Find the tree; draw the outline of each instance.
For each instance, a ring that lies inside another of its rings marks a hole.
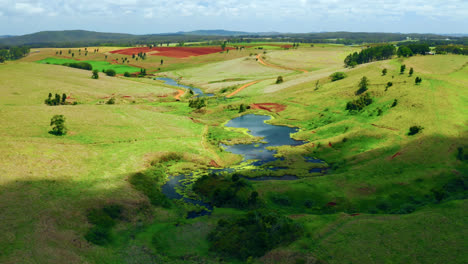
[[[283,82],[283,77],[282,76],[278,76],[276,82],[276,84],[279,84]]]
[[[67,97],[65,93],[62,94],[62,99],[61,104],[65,104]]]
[[[382,75],[385,76],[387,74],[387,70],[385,67],[382,71]]]
[[[239,109],[239,113],[245,112],[246,110],[246,108],[244,104],[241,104]]]
[[[414,72],[414,70],[411,66],[409,73],[410,78]]]
[[[416,77],[415,80],[415,84],[418,85],[422,82],[422,78],[418,77]]]
[[[405,46],[402,46],[398,49],[397,54],[400,57],[408,57],[413,56],[413,52],[412,51],[409,47]]]
[[[369,81],[367,77],[365,76],[363,77],[362,77],[358,85],[359,89],[357,90],[355,94],[358,95],[362,94],[363,93],[368,90]]]
[[[343,79],[347,76],[346,75],[344,72],[337,72],[333,73],[332,75],[330,75],[332,82]]]
[[[93,70],[92,77],[92,79],[98,79],[99,77],[98,70],[94,69],[96,70]]]
[[[5,62],[5,58],[4,57],[0,57],[0,63],[4,63]]]
[[[74,57],[74,53],[72,53],[72,57]]]
[[[408,135],[411,136],[416,134],[423,130],[423,127],[419,126],[413,126],[409,128],[409,130]]]
[[[51,127],[52,125],[52,131],[50,131],[50,133],[58,136],[64,135],[67,133],[67,129],[65,125],[65,117],[62,115],[54,115],[51,120],[50,125]]]
[[[131,74],[129,72],[125,72],[124,75],[124,77],[131,77]]]
[[[112,77],[116,75],[116,74],[115,70],[111,69],[107,69],[105,72],[105,73],[107,76],[111,76]]]
[[[400,70],[400,74],[403,74],[406,68],[406,65],[402,64],[404,65],[401,65]]]
[[[164,61],[165,60],[161,59],[160,64],[161,65],[163,65]]]

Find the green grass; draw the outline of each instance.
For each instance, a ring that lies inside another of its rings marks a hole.
[[[106,61],[81,60],[80,61],[71,59],[48,58],[37,61],[37,63],[46,64],[52,64],[61,65],[65,63],[69,63],[84,62],[91,64],[93,68],[93,70],[103,71],[104,70],[111,69],[115,70],[117,74],[122,74],[126,72],[132,73],[139,72],[140,72],[140,68],[135,67],[131,66],[116,64],[112,64]]]
[[[184,77],[184,82],[214,91],[260,79],[266,79],[246,89],[230,100],[209,99],[207,109],[198,112],[188,107],[188,95],[179,103],[170,98],[175,90],[150,79],[114,78],[101,75],[98,80],[92,80],[90,72],[61,66],[22,62],[0,65],[0,115],[2,119],[0,143],[0,209],[3,219],[0,225],[0,263],[38,262],[58,263],[217,263],[221,260],[210,251],[206,236],[220,219],[241,216],[247,211],[215,207],[213,215],[189,220],[183,218],[191,207],[175,201],[169,209],[151,205],[147,197],[133,188],[128,181],[130,176],[147,169],[150,163],[172,152],[182,159],[163,165],[166,176],[188,171],[199,175],[212,161],[228,167],[241,159],[217,147],[218,142],[245,142],[254,140],[243,131],[223,129],[223,123],[240,114],[231,108],[243,104],[274,102],[286,105],[286,110],[278,114],[254,109],[246,112],[273,115],[271,123],[299,127],[300,131],[292,136],[310,143],[296,147],[278,147],[278,153],[285,159],[278,165],[289,167],[283,173],[302,176],[298,181],[267,181],[251,183],[265,203],[266,208],[291,217],[304,225],[306,231],[298,241],[269,253],[261,261],[271,257],[281,263],[296,263],[298,256],[317,258],[330,263],[466,263],[466,195],[458,189],[450,193],[451,184],[468,173],[467,162],[456,158],[457,147],[467,146],[467,58],[463,56],[421,56],[370,63],[351,69],[343,69],[342,58],[357,48],[334,45],[302,45],[296,50],[269,50],[266,55],[269,63],[312,71],[300,74],[261,65],[246,51],[202,56],[185,61],[167,59],[166,75]],[[104,247],[87,244],[84,237],[92,225],[86,217],[91,209],[102,208],[110,204],[123,205],[123,217],[111,230],[112,242]],[[354,94],[361,76],[370,78],[369,93],[375,101],[361,112],[351,113],[345,110],[346,103],[357,98]],[[48,134],[50,118],[56,114],[64,114],[70,133],[62,138]],[[81,104],[74,106],[48,106],[43,103],[49,92],[70,95]],[[305,163],[303,155],[324,159],[331,168],[325,176],[307,172],[317,164]],[[337,71],[346,71],[347,78],[332,83],[328,75]],[[401,63],[416,70],[413,76],[398,74]],[[146,68],[158,68],[158,57],[151,58],[140,64]],[[408,130],[413,124],[424,127],[423,132],[409,138]],[[117,105],[102,105],[98,103],[110,97],[117,98]],[[25,59],[50,57],[46,50]],[[273,83],[279,74],[286,80],[280,86]],[[423,78],[422,85],[413,85],[416,75]],[[435,196],[446,190],[446,197],[439,202]],[[385,84],[390,81],[395,84],[385,92]],[[383,68],[389,69],[386,76],[380,75]],[[398,106],[389,107],[396,98]],[[99,53],[92,61],[102,60]]]

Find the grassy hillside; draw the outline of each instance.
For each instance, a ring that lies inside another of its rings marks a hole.
[[[466,160],[467,146],[468,58],[456,55],[420,56],[369,63],[352,69],[343,69],[342,60],[354,47],[308,45],[295,50],[270,50],[265,55],[266,62],[289,68],[311,70],[306,73],[280,69],[261,64],[247,51],[235,51],[186,59],[168,59],[161,65],[157,56],[134,63],[152,70],[162,66],[161,75],[183,76],[183,82],[217,93],[201,111],[188,108],[189,92],[178,102],[172,97],[177,91],[150,78],[128,78],[100,76],[98,80],[92,80],[90,72],[56,65],[32,63],[53,56],[58,49],[42,49],[19,62],[0,65],[0,114],[3,123],[0,129],[0,202],[1,221],[0,228],[0,263],[246,263],[244,261],[212,253],[208,236],[222,219],[235,219],[246,214],[249,208],[215,208],[212,215],[186,220],[187,213],[198,208],[180,201],[173,201],[168,204],[155,204],[153,192],[172,175],[193,173],[195,178],[214,165],[229,167],[242,159],[223,150],[216,144],[232,140],[238,142],[252,141],[244,132],[224,129],[223,123],[239,115],[239,104],[278,103],[286,106],[286,110],[278,113],[249,109],[245,112],[272,115],[271,123],[299,127],[300,131],[292,137],[309,141],[303,146],[275,148],[283,159],[277,162],[284,170],[266,172],[270,176],[297,175],[300,179],[293,181],[257,181],[247,185],[259,194],[261,208],[288,217],[303,227],[302,235],[290,245],[282,244],[258,258],[250,258],[251,263],[466,263],[466,208],[468,164]],[[97,224],[89,214],[112,204],[122,209],[110,231],[110,242],[99,246],[84,238]],[[363,75],[369,79],[368,93],[373,102],[357,113],[346,111],[347,103],[360,97],[354,94]],[[69,133],[59,138],[49,133],[50,118],[56,114],[64,114]],[[69,94],[78,105],[47,106],[43,103],[49,93]],[[303,157],[321,158],[329,168],[326,173],[308,172],[311,165]],[[253,80],[262,80],[229,99],[222,99],[227,92]],[[135,185],[135,175],[164,178],[157,183],[141,178],[140,190]],[[104,62],[109,49],[104,49],[86,59]],[[336,71],[345,71],[346,78],[332,83],[328,75]],[[264,169],[255,173],[241,166],[241,175],[266,174]],[[420,133],[409,136],[409,128],[414,125],[424,127]],[[274,84],[278,75],[284,76],[284,83]],[[111,97],[116,98],[116,105],[104,104]],[[400,74],[401,64],[406,64],[406,73]],[[420,85],[415,84],[415,76],[423,79]],[[409,76],[408,71],[412,66],[414,74]]]

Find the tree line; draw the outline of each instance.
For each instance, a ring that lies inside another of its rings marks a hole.
[[[344,61],[346,66],[353,67],[357,65],[374,61],[381,60],[389,59],[396,54],[396,47],[393,45],[384,45],[380,46],[372,47],[362,50],[361,52],[355,52],[347,56]]]
[[[435,49],[436,53],[440,54],[444,54],[448,53],[464,55],[468,55],[468,46],[456,45],[440,45],[442,46],[437,46]]]
[[[30,48],[26,46],[19,46],[15,47],[11,47],[7,49],[0,49],[0,63],[2,63],[7,60],[16,60],[25,57],[30,52]]]

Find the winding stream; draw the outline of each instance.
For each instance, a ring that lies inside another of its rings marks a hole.
[[[194,95],[201,97],[205,96],[210,97],[214,96],[214,94],[205,94],[201,89],[193,87],[180,84],[175,80],[171,78],[163,77],[159,77],[155,79],[158,80],[164,81],[165,84],[177,87],[189,89],[189,90],[193,91]]]
[[[257,137],[263,137],[263,143],[256,142],[249,144],[239,144],[230,146],[222,145],[225,150],[235,154],[239,154],[243,156],[244,160],[248,165],[259,166],[269,162],[283,159],[274,157],[277,151],[267,149],[267,147],[273,147],[289,145],[290,146],[297,146],[305,144],[307,142],[292,139],[291,134],[298,132],[298,128],[293,128],[284,126],[272,125],[264,122],[270,120],[270,116],[252,114],[248,114],[230,120],[225,126],[239,128],[247,128],[250,134]],[[168,182],[162,187],[162,191],[168,198],[175,199],[182,199],[187,202],[196,205],[204,206],[210,211],[204,210],[198,213],[189,213],[188,218],[192,218],[204,215],[211,214],[212,206],[204,202],[184,197],[176,191],[179,188],[184,188],[187,183],[187,177],[191,175],[179,175],[170,178]],[[273,180],[297,180],[298,177],[290,175],[285,175],[280,177],[265,176],[256,178],[245,178],[252,181]],[[209,172],[217,173],[222,172],[235,172],[234,168],[227,168],[225,169],[210,169]],[[315,159],[308,158],[308,162],[321,163],[322,161]],[[281,167],[268,169],[272,170],[282,169]]]

